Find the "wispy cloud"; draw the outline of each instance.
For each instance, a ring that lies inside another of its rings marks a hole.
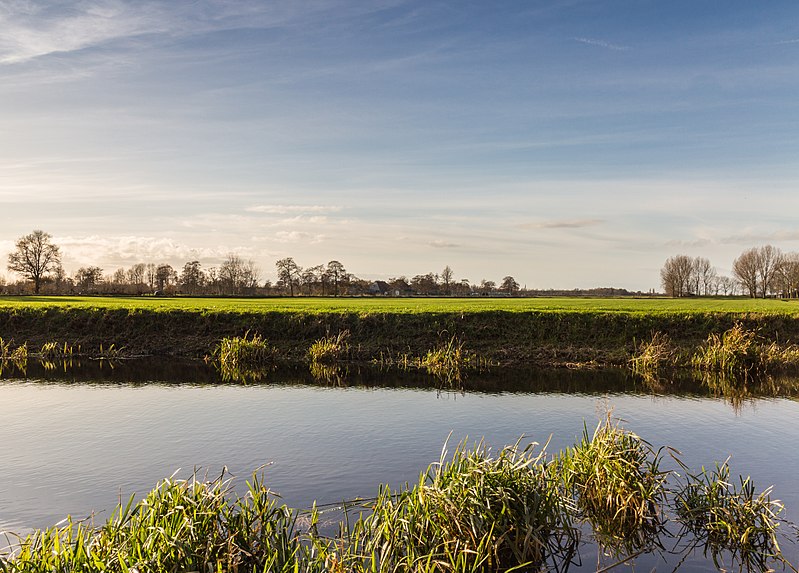
[[[322,234],[316,234],[300,231],[280,231],[275,234],[275,240],[280,243],[297,243],[301,242],[304,243],[317,244],[323,242],[326,238],[326,236]]]
[[[799,44],[799,38],[795,38],[797,39],[791,39],[774,42],[773,45],[788,45]]]
[[[428,245],[434,248],[442,249],[446,249],[457,248],[461,246],[456,243],[451,242],[442,240],[434,240],[430,242],[429,241]]]
[[[614,51],[627,51],[631,49],[629,46],[615,44],[602,40],[590,38],[582,37],[575,37],[574,40],[580,43],[584,44],[603,48]]]
[[[279,215],[294,214],[331,213],[341,211],[341,207],[328,205],[288,205],[273,204],[269,205],[258,205],[245,208],[247,212]]]
[[[518,228],[531,230],[536,229],[573,229],[590,227],[599,225],[605,222],[601,219],[570,219],[566,220],[554,220],[523,224],[518,226]]]

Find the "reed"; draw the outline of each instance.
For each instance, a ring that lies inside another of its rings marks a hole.
[[[692,358],[692,364],[697,370],[716,372],[731,376],[740,376],[744,378],[756,373],[762,366],[761,355],[755,332],[746,329],[741,324],[737,324],[722,334],[711,333],[703,344],[696,352]]]
[[[578,534],[572,527],[555,484],[545,469],[543,453],[533,454],[532,449],[505,448],[494,458],[481,444],[472,451],[467,451],[460,445],[449,462],[444,457],[422,475],[415,486],[395,492],[386,487],[381,488],[370,515],[358,521],[350,538],[358,540],[348,553],[345,570],[386,572],[401,571],[491,571],[538,570],[547,560],[560,561],[575,548]]]
[[[257,382],[265,378],[268,372],[276,367],[276,352],[263,337],[257,334],[250,335],[248,331],[243,337],[226,337],[219,342],[211,357],[206,357],[206,361],[213,363],[220,372],[223,381],[233,381],[243,383]]]
[[[703,548],[705,556],[710,555],[718,570],[726,570],[729,565],[722,562],[725,554],[730,557],[733,566],[746,571],[769,571],[774,563],[785,563],[781,553],[777,533],[781,521],[779,515],[784,509],[780,502],[771,499],[771,487],[757,494],[751,479],[739,476],[738,486],[730,478],[729,465],[725,462],[709,472],[704,469],[698,474],[688,474],[685,483],[675,496],[675,505],[679,523],[694,535]]]
[[[629,361],[630,367],[634,373],[646,377],[657,377],[660,372],[680,365],[679,350],[672,342],[668,335],[659,331],[652,333],[651,338],[638,344],[635,351]]]
[[[428,351],[418,362],[419,366],[425,369],[430,374],[443,381],[450,386],[458,384],[462,381],[467,369],[479,367],[486,362],[480,359],[476,354],[465,349],[464,343],[457,335],[453,336],[435,348]]]
[[[333,336],[327,336],[313,342],[308,351],[307,356],[312,363],[325,364],[334,364],[349,357],[350,348],[349,342],[350,334],[349,330],[344,330]]]
[[[120,504],[106,523],[96,528],[92,522],[67,520],[59,525],[9,540],[13,552],[0,555],[0,570],[11,573],[76,572],[153,573],[166,571],[316,573],[446,573],[567,570],[577,554],[585,524],[591,525],[602,550],[620,559],[615,566],[645,551],[662,548],[660,538],[671,534],[665,525],[674,520],[683,528],[678,534],[695,538],[683,551],[687,554],[700,544],[720,570],[729,555],[742,571],[763,571],[778,563],[792,569],[782,555],[777,539],[781,503],[770,500],[770,489],[758,494],[748,477],[733,487],[726,464],[709,473],[690,474],[672,490],[660,468],[661,452],[607,418],[590,437],[585,429],[582,441],[552,457],[532,444],[522,449],[518,443],[494,455],[481,443],[469,449],[464,443],[422,472],[416,484],[395,490],[381,485],[375,498],[345,505],[339,531],[328,538],[318,532],[319,510],[300,512],[281,504],[255,473],[243,496],[236,496],[225,474],[213,480],[167,478],[137,503]]]
[[[40,359],[51,362],[69,360],[73,358],[73,356],[80,354],[80,348],[78,345],[77,349],[66,342],[62,344],[56,341],[51,341],[43,344],[35,355]]]
[[[631,554],[650,549],[655,546],[665,520],[663,511],[666,498],[665,483],[669,473],[660,469],[661,457],[648,443],[635,434],[623,429],[608,418],[598,425],[591,437],[586,428],[580,443],[564,451],[558,458],[556,469],[568,495],[572,497],[574,510],[577,516],[591,525],[597,540],[601,545],[615,554]]]

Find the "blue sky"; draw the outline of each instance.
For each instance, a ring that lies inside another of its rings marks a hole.
[[[17,237],[41,227],[62,246],[66,270],[94,263],[109,273],[137,262],[169,262],[176,267],[193,258],[214,267],[230,252],[256,260],[264,278],[274,278],[274,260],[291,255],[302,267],[340,259],[350,272],[369,279],[437,272],[450,264],[457,278],[501,280],[508,273],[530,288],[613,286],[645,290],[659,287],[659,268],[673,254],[706,255],[723,275],[743,249],[770,242],[786,251],[799,251],[799,9],[795,0],[749,2],[669,1],[312,1],[40,1],[0,0],[0,254],[5,258]]]

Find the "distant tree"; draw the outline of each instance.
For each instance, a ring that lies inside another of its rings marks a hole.
[[[479,291],[484,294],[489,294],[494,291],[496,287],[496,283],[490,280],[482,279],[479,287]]]
[[[416,275],[411,279],[410,284],[417,294],[424,295],[434,295],[439,293],[438,277],[432,273],[428,273],[423,275]]]
[[[339,285],[346,276],[346,270],[342,263],[336,260],[332,260],[327,264],[326,273],[333,284],[334,288],[334,296],[338,296],[339,292]]]
[[[786,298],[794,298],[799,297],[799,253],[789,253],[784,256],[783,262],[780,268],[778,279],[782,296]]]
[[[685,255],[677,255],[666,260],[661,270],[661,282],[667,296],[676,297],[680,297],[687,296],[694,293],[695,284],[694,277],[694,259]]]
[[[124,268],[118,268],[113,274],[111,278],[111,282],[116,285],[125,285],[127,282],[127,277],[126,272]]]
[[[103,269],[95,266],[88,267],[82,267],[77,270],[74,277],[76,286],[80,288],[83,293],[88,293],[93,292],[98,284],[102,282],[103,274]]]
[[[784,260],[784,256],[780,250],[770,245],[761,247],[757,247],[746,250],[733,262],[733,274],[752,298],[759,296],[766,297],[775,284]]]
[[[161,264],[156,267],[155,282],[157,291],[164,292],[167,288],[176,284],[178,279],[178,274],[170,264]]]
[[[250,294],[257,288],[260,280],[260,270],[257,266],[254,261],[250,259],[245,262],[242,269],[241,278],[239,289],[244,292]]]
[[[500,286],[500,289],[505,292],[512,296],[514,294],[518,291],[520,287],[516,280],[511,276],[505,276]]]
[[[42,281],[48,273],[56,270],[61,264],[59,247],[51,242],[51,235],[40,230],[34,230],[31,234],[20,237],[15,244],[15,251],[8,255],[8,269],[20,274],[25,278],[33,281],[35,294],[39,294]]]
[[[294,288],[302,272],[301,267],[298,266],[292,257],[286,257],[275,262],[279,282],[286,288],[288,288],[290,296],[294,297]]]
[[[707,295],[711,294],[716,275],[716,270],[707,258],[697,257],[693,261],[692,271],[694,278],[694,287],[693,292],[698,295],[702,294]]]
[[[155,290],[156,288],[157,266],[153,263],[148,263],[145,267],[145,279],[146,283],[151,291]]]
[[[759,287],[760,292],[763,298],[776,287],[777,278],[784,262],[784,256],[780,249],[770,245],[766,245],[758,248],[757,267],[757,271]]]
[[[440,276],[441,281],[445,295],[452,295],[452,282],[454,274],[451,268],[447,265],[443,270]]]
[[[205,274],[202,269],[199,261],[192,261],[184,264],[179,280],[183,292],[192,295],[199,293],[205,283]]]

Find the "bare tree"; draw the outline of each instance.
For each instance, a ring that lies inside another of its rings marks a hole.
[[[454,274],[452,270],[448,264],[443,270],[440,276],[441,281],[444,288],[444,294],[448,296],[452,294],[452,289],[451,287]]]
[[[758,264],[757,259],[758,257],[756,248],[751,248],[744,252],[733,261],[732,271],[735,278],[748,293],[751,298],[757,298],[758,280]]]
[[[674,297],[680,297],[687,296],[693,293],[694,285],[692,280],[694,276],[694,261],[691,257],[684,255],[677,255],[666,260],[661,270],[661,282],[667,295]]]
[[[80,287],[83,293],[89,293],[95,290],[95,287],[102,281],[103,275],[103,269],[95,266],[88,267],[82,267],[77,270],[75,274],[75,284]]]
[[[758,249],[757,266],[758,282],[761,295],[764,299],[775,285],[778,274],[784,261],[784,256],[781,250],[771,245],[766,245]]]
[[[707,258],[697,257],[693,261],[693,271],[695,288],[694,293],[698,295],[710,295],[717,274],[715,269]]]
[[[779,271],[778,281],[782,296],[788,298],[794,298],[799,297],[799,253],[789,253],[784,255],[784,259]]]
[[[40,291],[41,283],[46,274],[61,266],[59,247],[51,243],[51,235],[40,230],[35,230],[30,234],[19,238],[15,244],[15,251],[9,254],[7,268],[34,282],[34,291],[37,295]]]
[[[785,257],[779,249],[770,245],[752,248],[745,251],[733,262],[733,275],[748,292],[750,297],[754,298],[758,296],[766,297],[775,284]]]
[[[157,288],[156,290],[163,293],[167,288],[176,284],[178,279],[178,274],[170,264],[161,264],[157,266],[155,278]]]

